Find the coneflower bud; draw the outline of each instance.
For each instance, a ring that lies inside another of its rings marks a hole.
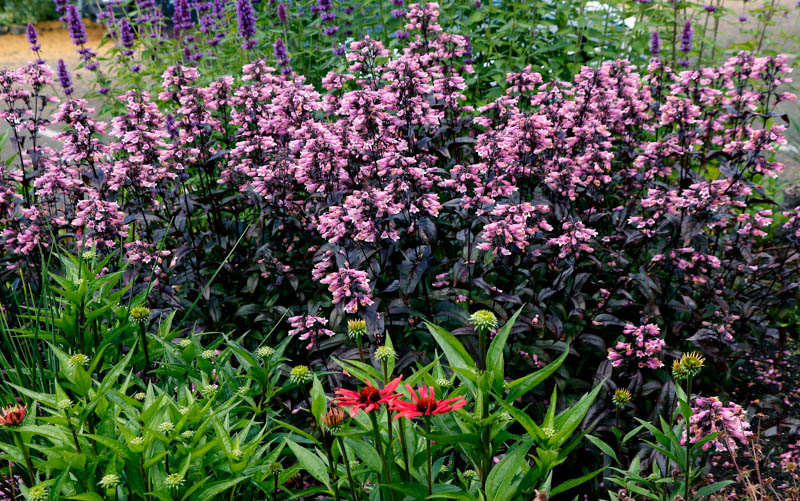
[[[658,32],[652,32],[650,40],[650,51],[651,55],[655,56],[659,55],[661,48],[661,40]]]
[[[38,43],[38,34],[33,24],[28,22],[26,33],[29,44],[30,42],[30,47],[32,51],[36,52],[42,47]]]
[[[75,368],[79,366],[84,367],[88,365],[90,360],[88,356],[84,354],[78,353],[73,355],[69,359],[68,364],[70,368]]]
[[[277,10],[277,14],[278,18],[281,23],[286,23],[288,18],[285,4],[281,2],[281,3],[278,4]]]
[[[691,377],[697,376],[701,370],[705,362],[705,358],[696,352],[689,353],[683,354],[680,360],[680,363],[686,373]]]
[[[168,489],[178,489],[183,485],[184,481],[183,475],[179,473],[174,473],[167,476],[164,481],[165,485]]]
[[[617,407],[622,408],[626,406],[630,401],[632,396],[630,391],[626,389],[622,388],[617,388],[613,394],[612,401]]]
[[[42,501],[48,498],[48,493],[47,489],[43,486],[38,485],[31,488],[28,492],[27,499],[31,501]]]
[[[109,489],[115,487],[120,483],[120,479],[118,475],[111,473],[113,474],[105,474],[99,482],[99,486],[104,489]]]
[[[142,325],[148,322],[150,317],[150,310],[147,308],[142,306],[138,306],[131,309],[129,313],[132,319],[137,325]]]
[[[348,337],[352,339],[358,339],[366,335],[367,331],[366,322],[361,319],[356,319],[354,320],[349,320],[347,326],[348,324]]]
[[[295,367],[291,370],[289,378],[290,382],[297,384],[307,384],[313,380],[313,375],[308,367],[304,365],[300,365]]]
[[[271,471],[273,475],[279,475],[284,469],[282,465],[279,463],[275,462],[270,465],[270,471]]]
[[[375,357],[379,362],[385,362],[392,359],[397,358],[397,354],[393,348],[388,346],[382,346],[377,348],[375,352]]]
[[[88,41],[88,36],[79,11],[74,4],[69,4],[66,9],[66,21],[70,37],[72,40],[74,45],[85,45]]]
[[[258,348],[255,353],[259,357],[263,359],[267,359],[271,357],[275,352],[275,350],[271,347],[267,346],[263,346],[263,347]]]
[[[497,328],[498,322],[494,313],[488,310],[480,310],[470,315],[469,320],[471,325],[478,330],[487,331]]]

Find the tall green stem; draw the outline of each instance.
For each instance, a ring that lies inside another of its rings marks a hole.
[[[405,473],[406,481],[410,481],[410,469],[409,462],[408,453],[405,434],[405,419],[400,419],[399,423],[400,429],[400,437],[401,447],[405,468]]]
[[[334,465],[333,457],[331,449],[332,449],[332,441],[325,446],[325,451],[327,456],[329,468],[332,484],[334,497],[335,501],[340,501],[340,498],[338,488],[338,481],[336,471],[336,465]]]
[[[22,452],[25,463],[26,468],[29,476],[29,486],[33,486],[36,482],[36,478],[34,474],[34,470],[32,462],[28,448],[21,439],[20,434],[14,431],[12,433],[14,437],[15,442],[17,446]]]
[[[427,471],[428,489],[429,497],[432,493],[432,474],[431,451],[431,442],[429,437],[431,430],[430,421],[430,417],[426,415],[425,419],[426,427],[426,444],[427,466]]]
[[[355,501],[359,501],[358,492],[355,486],[351,472],[349,461],[345,447],[343,441],[340,436],[337,436],[336,439],[340,448],[345,466],[346,473],[348,478],[349,485]]]
[[[684,499],[687,501],[691,501],[690,495],[691,473],[692,464],[691,457],[691,446],[689,426],[689,421],[687,418],[684,425],[686,436],[686,467],[685,472],[686,476],[685,483],[685,494]],[[686,392],[687,404],[691,405],[691,396],[692,378],[690,374],[687,378]]]
[[[378,452],[381,459],[387,483],[391,483],[391,475],[382,445],[379,428],[378,420],[375,412],[369,413],[373,428],[375,447]],[[393,501],[394,499],[394,491],[390,489],[390,495]]]
[[[144,378],[146,382],[149,378],[149,371],[151,367],[148,346],[147,342],[146,327],[144,324],[140,324],[140,333],[145,361]]]

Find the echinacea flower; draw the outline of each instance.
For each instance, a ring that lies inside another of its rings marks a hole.
[[[27,500],[32,501],[42,501],[48,498],[48,493],[47,489],[43,486],[38,485],[31,488],[28,492]]]
[[[340,408],[330,407],[322,417],[322,421],[325,430],[329,431],[332,434],[336,434],[340,432],[345,418],[345,412]]]
[[[486,331],[496,329],[498,325],[497,319],[494,313],[488,310],[480,310],[470,315],[469,320],[470,324],[476,329]]]
[[[263,359],[267,359],[271,357],[275,352],[274,348],[268,346],[265,346],[258,348],[255,353],[259,357]]]
[[[292,368],[289,377],[290,382],[297,384],[305,384],[310,383],[313,379],[313,374],[307,366],[303,365],[299,365]]]
[[[443,400],[436,400],[433,387],[420,386],[416,393],[410,385],[405,385],[410,395],[412,401],[406,401],[398,399],[394,400],[391,405],[391,409],[398,412],[393,419],[403,417],[411,419],[421,416],[429,417],[433,415],[446,413],[455,410],[463,408],[466,404],[466,400],[461,396],[454,397]]]
[[[166,487],[170,489],[178,489],[183,485],[184,481],[183,475],[179,473],[174,473],[167,476],[164,481]]]
[[[102,477],[98,484],[102,489],[107,489],[115,487],[120,483],[120,479],[118,475],[111,473],[112,474],[107,474]]]
[[[621,408],[626,406],[630,401],[632,396],[630,391],[624,388],[617,388],[613,394],[612,401],[616,406]]]
[[[69,359],[68,363],[69,367],[73,369],[77,367],[86,367],[89,363],[90,359],[87,355],[79,353],[72,355]]]
[[[27,406],[15,404],[6,407],[0,408],[0,426],[15,426],[20,424],[24,418],[27,412]]]
[[[131,308],[129,313],[134,323],[141,325],[147,323],[149,320],[150,315],[150,311],[148,308],[141,306]]]
[[[685,353],[681,356],[680,363],[683,367],[687,374],[692,377],[696,376],[699,373],[703,366],[705,361],[705,358],[697,352],[691,352],[689,353]]]
[[[356,319],[352,320],[349,320],[347,325],[348,327],[348,337],[351,339],[357,339],[362,337],[367,334],[367,330],[366,323],[363,319]]]
[[[375,351],[375,357],[378,361],[382,362],[397,358],[397,354],[393,348],[389,346],[380,346]]]
[[[336,390],[336,397],[331,401],[341,407],[349,407],[350,417],[354,416],[361,410],[368,413],[379,408],[381,404],[390,404],[401,395],[393,393],[403,378],[398,377],[388,383],[384,388],[380,389],[370,385],[366,386],[359,391],[356,391],[340,388]]]

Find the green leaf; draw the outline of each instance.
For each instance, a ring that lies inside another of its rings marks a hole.
[[[309,474],[325,485],[330,489],[330,480],[326,465],[318,456],[307,449],[287,438],[285,441],[294,454],[298,461]]]
[[[487,368],[498,371],[498,373],[495,378],[502,380],[504,376],[504,372],[503,351],[512,328],[518,317],[522,311],[522,308],[519,308],[506,323],[497,333],[491,343],[487,353]]]
[[[701,487],[703,488],[698,489],[694,496],[698,499],[701,499],[706,496],[709,496],[717,492],[727,486],[736,483],[732,480],[725,480]]]
[[[551,496],[554,496],[562,492],[564,492],[577,486],[587,481],[601,473],[605,468],[600,468],[592,472],[586,474],[580,477],[569,480],[560,484],[556,487],[550,491]]]
[[[619,461],[617,457],[615,452],[611,446],[599,438],[591,435],[586,435],[586,438],[606,455],[612,458],[619,464]]]
[[[383,469],[379,454],[372,446],[360,440],[349,437],[345,437],[344,440],[345,444],[355,452],[356,459],[362,461],[371,469],[378,473],[382,473]]]
[[[553,440],[556,444],[565,442],[580,424],[603,386],[603,381],[590,392],[584,395],[577,403],[566,410],[556,417],[555,424],[556,434]]]
[[[327,403],[325,393],[321,383],[315,374],[313,378],[312,388],[310,394],[312,400],[311,409],[312,414],[318,425],[322,427],[322,419],[327,407]]]
[[[542,369],[509,383],[508,388],[509,391],[506,397],[506,402],[513,402],[540,384],[556,371],[563,363],[569,354],[569,346],[567,345],[563,353],[555,360]]]
[[[526,456],[533,444],[533,440],[529,439],[512,447],[503,459],[492,468],[486,480],[486,491],[492,501],[506,501],[512,499],[516,494],[517,487],[519,484],[519,479],[512,481],[524,463],[527,465]]]
[[[451,366],[455,369],[472,372],[477,366],[462,344],[451,333],[444,329],[429,322],[425,322],[431,334],[442,349]],[[462,377],[462,381],[469,389],[474,396],[476,392],[474,383],[467,378]]]
[[[196,499],[200,501],[207,501],[215,498],[219,494],[229,489],[239,483],[247,479],[247,477],[240,477],[232,480],[222,481],[210,484],[192,497],[192,499]]]

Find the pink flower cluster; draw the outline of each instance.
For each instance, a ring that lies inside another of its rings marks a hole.
[[[653,323],[637,326],[629,322],[624,325],[623,333],[633,338],[633,341],[619,341],[613,348],[609,348],[607,357],[611,362],[613,367],[620,367],[624,362],[629,361],[637,364],[639,368],[647,367],[651,369],[657,369],[663,366],[663,361],[658,357],[665,347],[665,342],[661,335],[659,327]]]
[[[704,444],[702,448],[707,451],[713,445],[717,452],[734,451],[738,449],[737,441],[742,444],[746,444],[752,433],[746,414],[741,406],[732,402],[726,406],[716,397],[696,397],[692,406],[692,413],[689,424],[690,442],[695,443],[714,432],[719,434],[716,438]],[[686,441],[687,434],[684,430],[682,444]]]
[[[314,346],[318,346],[319,340],[322,335],[330,337],[336,333],[324,327],[327,323],[327,319],[311,315],[305,314],[304,315],[294,316],[288,319],[292,329],[287,333],[291,336],[296,336],[301,340],[311,340],[305,348],[310,351]]]

